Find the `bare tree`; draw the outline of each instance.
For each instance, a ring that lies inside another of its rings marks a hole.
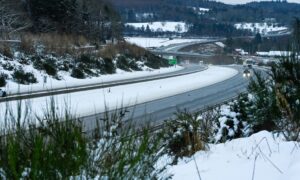
[[[3,39],[10,39],[13,34],[17,33],[26,29],[30,27],[31,25],[30,21],[26,19],[26,15],[22,13],[23,12],[16,9],[21,6],[20,1],[8,0],[0,0],[0,5],[1,3],[0,10],[0,38]]]

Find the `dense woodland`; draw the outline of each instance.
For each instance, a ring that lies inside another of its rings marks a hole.
[[[279,24],[289,26],[295,17],[300,17],[300,4],[288,3],[285,1],[263,2],[255,2],[236,6],[224,4],[219,2],[203,0],[148,0],[144,1],[134,0],[112,0],[112,2],[119,11],[124,22],[129,22],[170,21],[184,21],[194,26],[190,30],[190,35],[208,35],[223,36],[234,35],[238,36],[247,34],[249,33],[236,30],[235,29],[232,24],[239,22],[261,22],[267,18],[275,18]],[[204,13],[199,13],[197,7],[207,8],[211,11]],[[131,31],[133,29],[126,29],[126,33]],[[150,15],[146,16],[140,16],[146,13]]]
[[[2,38],[9,39],[14,33],[22,31],[37,33],[52,33],[52,32],[69,34],[80,35],[84,35],[88,38],[102,41],[113,38],[120,38],[121,34],[121,27],[120,18],[118,14],[108,2],[100,0],[49,0],[45,1],[35,0],[0,0],[1,7],[0,8],[0,34]]]

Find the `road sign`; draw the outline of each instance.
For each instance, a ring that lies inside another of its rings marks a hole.
[[[172,65],[176,65],[177,63],[177,59],[169,59],[169,64]]]

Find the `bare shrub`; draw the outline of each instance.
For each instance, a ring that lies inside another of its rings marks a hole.
[[[34,36],[31,34],[25,34],[21,36],[21,42],[20,47],[21,51],[22,51],[26,54],[33,54],[35,52],[34,41]]]
[[[0,42],[0,53],[9,58],[13,58],[13,53],[10,46],[8,45],[10,44],[4,43],[1,44]]]

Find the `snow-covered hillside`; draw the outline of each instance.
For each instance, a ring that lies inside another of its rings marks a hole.
[[[286,51],[270,51],[266,52],[257,52],[255,53],[259,56],[270,57],[284,57],[289,56],[293,53],[292,52]]]
[[[147,67],[143,62],[139,61],[135,62],[141,67],[141,71],[127,71],[117,68],[115,74],[110,74],[95,76],[86,77],[85,79],[80,79],[72,77],[70,71],[58,70],[56,78],[47,74],[44,70],[37,69],[34,64],[29,61],[25,64],[19,61],[22,61],[18,58],[10,59],[5,57],[0,54],[0,72],[8,76],[7,79],[7,83],[4,89],[10,93],[25,92],[39,91],[44,90],[71,87],[75,86],[88,85],[107,82],[127,79],[150,76],[177,71],[182,69],[182,67],[174,67],[157,69],[157,70]],[[21,66],[24,72],[28,72],[33,74],[37,81],[36,83],[31,84],[27,85],[18,83],[14,81],[13,74],[14,73],[13,69],[17,69]],[[53,57],[51,57],[53,61],[60,61],[54,57]],[[69,59],[63,59],[62,60],[66,61]]]
[[[260,33],[264,35],[270,34],[282,31],[284,31],[288,30],[288,28],[283,26],[279,26],[278,24],[274,23],[239,23],[235,24],[236,29],[249,30],[252,32],[256,33]]]
[[[125,26],[131,26],[135,28],[136,29],[146,30],[147,28],[148,26],[152,32],[169,32],[184,33],[188,31],[188,27],[186,23],[182,22],[144,22],[142,23],[126,23]]]

